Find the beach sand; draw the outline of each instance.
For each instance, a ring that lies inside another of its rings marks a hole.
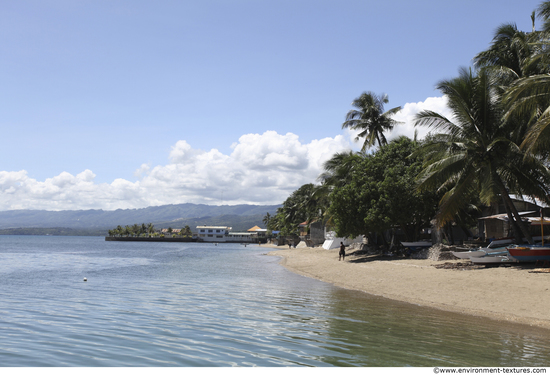
[[[440,261],[409,259],[375,260],[373,256],[355,255],[352,250],[343,262],[338,260],[338,249],[325,250],[321,247],[290,249],[286,246],[261,245],[275,249],[268,254],[282,257],[281,264],[295,273],[330,283],[340,287],[361,291],[395,300],[456,312],[525,324],[550,330],[550,273],[533,273],[533,267],[496,267],[461,270],[436,268],[434,265],[460,261]]]

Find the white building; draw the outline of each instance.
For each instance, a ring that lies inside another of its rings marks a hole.
[[[211,242],[225,242],[225,238],[229,233],[229,231],[233,228],[224,226],[208,226],[205,225],[201,226],[197,226],[198,236],[200,240]]]
[[[204,225],[202,226],[197,226],[197,229],[199,241],[210,242],[233,242],[238,243],[249,242],[253,242],[252,233],[248,232],[230,232],[231,227],[223,226],[208,226]]]

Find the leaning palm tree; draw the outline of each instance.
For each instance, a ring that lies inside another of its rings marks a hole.
[[[439,82],[437,87],[448,99],[448,104],[453,115],[452,120],[434,112],[426,111],[419,113],[416,118],[416,125],[425,125],[442,132],[431,137],[422,148],[425,158],[425,168],[419,176],[419,189],[438,189],[445,192],[440,202],[440,207],[436,220],[441,227],[452,219],[474,193],[483,204],[490,205],[502,199],[517,241],[521,241],[522,236],[532,243],[531,237],[510,197],[510,193],[541,197],[547,196],[550,177],[548,171],[538,159],[525,154],[517,145],[518,140],[513,138],[516,123],[510,119],[504,122],[502,102],[491,76],[487,70],[482,70],[475,74],[472,70],[462,69],[458,78]]]
[[[358,166],[360,161],[366,154],[349,151],[343,151],[335,154],[323,164],[324,171],[318,176],[317,180],[321,184],[315,186],[307,203],[307,212],[313,213],[309,221],[318,220],[330,224],[332,218],[327,215],[330,204],[332,191],[338,187],[342,187],[349,182],[353,172]]]
[[[536,74],[541,71],[541,66],[547,58],[543,59],[544,55],[539,54],[540,48],[540,33],[534,32],[529,33],[518,30],[515,24],[508,23],[500,26],[497,29],[491,45],[488,49],[476,55],[473,60],[476,67],[481,68],[489,69],[498,80],[498,85],[505,86],[518,79]]]
[[[537,16],[542,19],[543,23],[542,28],[543,31],[546,32],[550,31],[550,1],[543,1],[539,6],[536,11]]]
[[[318,176],[317,180],[323,185],[334,187],[341,186],[346,183],[350,177],[352,170],[358,165],[358,161],[363,157],[359,154],[352,151],[345,151],[335,154],[323,164],[324,171]]]
[[[544,22],[543,31],[534,31],[528,34],[529,45],[522,60],[524,66],[522,75],[508,85],[505,92],[504,100],[507,107],[506,118],[519,117],[523,119],[523,127],[526,123],[529,127],[520,146],[529,154],[536,154],[548,158],[548,147],[550,143],[550,53],[550,0],[541,4],[537,10],[539,16]]]
[[[506,117],[518,116],[526,119],[530,126],[520,146],[530,154],[547,154],[550,144],[550,75],[546,74],[539,74],[518,80],[509,86],[504,99],[508,106]]]
[[[364,92],[351,103],[357,109],[351,110],[347,113],[346,120],[342,125],[342,128],[348,128],[359,131],[356,141],[362,138],[366,138],[362,147],[362,151],[372,147],[377,143],[379,147],[388,143],[383,132],[391,131],[398,122],[391,117],[401,110],[401,107],[396,107],[384,112],[384,104],[388,104],[389,100],[387,95],[377,95],[371,92]]]

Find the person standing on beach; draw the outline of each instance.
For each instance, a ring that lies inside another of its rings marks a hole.
[[[345,245],[341,242],[339,254],[339,261],[341,260],[345,260]]]

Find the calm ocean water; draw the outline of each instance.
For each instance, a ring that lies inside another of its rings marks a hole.
[[[550,366],[550,335],[548,331],[466,316],[390,301],[339,288],[291,273],[278,264],[279,258],[263,255],[269,250],[257,246],[168,243],[105,242],[102,237],[0,236],[0,366],[13,366],[280,366]]]

